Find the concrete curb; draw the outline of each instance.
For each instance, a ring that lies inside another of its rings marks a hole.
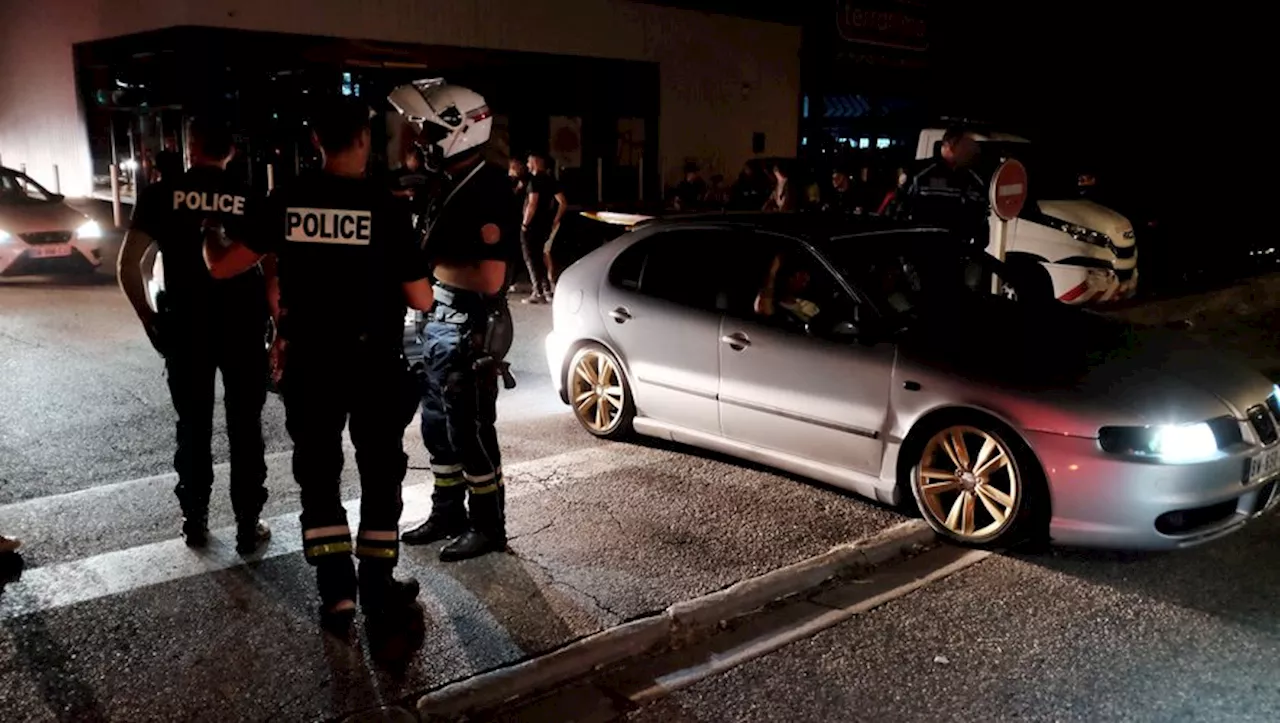
[[[700,597],[673,604],[664,611],[602,631],[547,654],[443,686],[422,696],[416,705],[420,720],[430,722],[456,720],[473,711],[495,707],[505,702],[554,688],[600,669],[646,653],[677,647],[718,628],[723,622],[754,612],[777,600],[807,592],[836,577],[860,572],[905,556],[937,539],[935,534],[923,521],[911,520],[857,542],[839,545],[827,552]]]

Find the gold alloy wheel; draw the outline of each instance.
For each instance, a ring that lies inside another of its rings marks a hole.
[[[925,447],[915,479],[919,499],[932,517],[959,540],[972,541],[992,538],[1007,529],[1014,521],[1022,492],[1022,485],[1008,446],[993,435],[971,426],[951,426],[935,434]]]
[[[571,375],[570,397],[577,417],[581,423],[597,433],[607,433],[613,430],[622,418],[624,406],[624,392],[619,371],[614,361],[604,352],[589,349],[580,355]]]

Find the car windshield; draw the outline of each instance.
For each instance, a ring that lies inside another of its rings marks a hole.
[[[52,194],[37,183],[24,175],[10,172],[0,172],[0,204],[48,203],[52,201]]]

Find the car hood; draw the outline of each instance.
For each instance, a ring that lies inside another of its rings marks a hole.
[[[980,326],[954,323],[954,308],[946,319],[927,320],[902,337],[903,363],[919,366],[919,373],[937,372],[947,379],[961,380],[967,397],[997,409],[1025,428],[1092,438],[1101,426],[1191,423],[1228,415],[1243,419],[1248,408],[1264,401],[1273,389],[1271,382],[1244,362],[1175,331],[1132,326],[1062,305],[1015,304],[993,299],[976,304],[964,316],[982,318]]]
[[[63,203],[24,202],[12,204],[0,204],[0,228],[14,235],[37,232],[52,231],[73,231],[87,220],[86,216]]]
[[[1079,199],[1069,200],[1043,200],[1038,202],[1038,209],[1046,216],[1105,234],[1119,247],[1132,246],[1134,239],[1133,225],[1126,217],[1111,209],[1088,200]]]

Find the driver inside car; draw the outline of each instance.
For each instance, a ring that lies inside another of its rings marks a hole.
[[[803,327],[819,314],[818,304],[804,297],[809,296],[811,276],[809,270],[802,264],[793,259],[785,259],[783,254],[776,254],[773,259],[765,281],[755,299],[754,310],[757,315],[773,321],[779,321]]]

